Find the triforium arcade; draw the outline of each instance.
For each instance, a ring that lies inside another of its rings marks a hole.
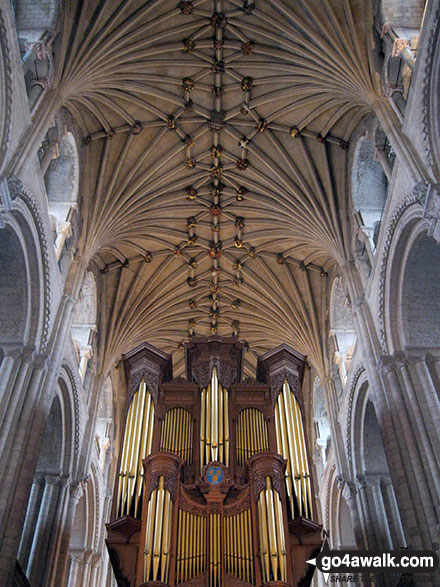
[[[235,338],[207,337],[193,337],[185,348],[187,378],[173,379],[171,357],[145,343],[124,357],[127,386],[125,429],[112,520],[108,525],[108,549],[119,586],[175,585],[220,587],[226,585],[310,585],[306,561],[321,547],[321,527],[316,523],[314,495],[303,423],[301,388],[306,359],[285,344],[259,358],[256,379],[242,379],[243,345]]]

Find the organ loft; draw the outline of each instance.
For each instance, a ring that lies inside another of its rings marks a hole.
[[[303,424],[301,386],[306,359],[285,344],[259,357],[255,379],[242,380],[243,346],[236,337],[194,337],[185,346],[186,378],[173,379],[171,357],[146,343],[124,356],[127,387],[125,429],[107,543],[111,561],[119,586],[210,586],[239,585],[304,586],[310,584],[311,569],[307,570],[307,560],[315,555],[321,544],[321,527],[316,523],[314,495]]]

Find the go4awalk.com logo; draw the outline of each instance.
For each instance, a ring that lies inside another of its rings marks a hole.
[[[393,550],[377,551],[355,550],[331,550],[326,537],[322,549],[316,558],[306,561],[310,564],[315,565],[323,575],[326,584],[333,583],[334,575],[348,577],[347,582],[357,582],[357,575],[362,574],[369,575],[373,574],[394,573],[408,574],[419,573],[432,573],[438,568],[439,558],[433,550]]]

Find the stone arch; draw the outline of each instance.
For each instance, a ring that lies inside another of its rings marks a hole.
[[[431,264],[438,261],[438,247],[433,239],[427,236],[428,222],[420,218],[420,206],[407,206],[390,234],[390,242],[395,234],[399,235],[391,244],[386,266],[382,267],[383,290],[383,307],[381,311],[384,323],[384,336],[390,353],[402,350],[407,346],[435,346],[439,343],[435,336],[435,325],[438,317],[435,313],[438,306],[436,296],[438,289],[435,266]]]
[[[59,379],[46,424],[39,456],[35,471],[19,549],[18,559],[27,577],[32,584],[42,584],[51,566],[55,565],[58,554],[57,544],[58,540],[59,518],[63,511],[66,497],[66,488],[72,472],[74,448],[74,434],[73,430],[74,410],[72,405],[70,393],[64,380]]]
[[[365,371],[358,380],[353,403],[353,411],[351,423],[351,446],[353,477],[356,481],[357,487],[357,497],[360,512],[362,512],[361,521],[366,548],[391,548],[404,547],[406,543],[397,504],[379,424],[377,419],[375,407],[370,394],[368,382]]]
[[[10,226],[6,226],[0,233],[0,253],[1,257],[0,268],[0,321],[2,325],[0,336],[2,343],[21,343],[27,339],[30,296],[28,278],[26,253],[24,244]]]
[[[334,351],[333,356],[333,361],[338,367],[342,383],[345,384],[348,371],[353,353],[356,340],[355,331],[348,299],[341,277],[336,277],[332,284],[330,294],[330,334]]]
[[[89,475],[82,485],[82,494],[76,507],[75,512],[70,543],[70,563],[68,585],[90,585],[90,580],[91,566],[93,557],[96,553],[98,547],[99,533],[100,503],[99,484],[94,467],[92,466]]]
[[[428,237],[426,233],[422,233],[412,242],[405,258],[401,292],[402,330],[402,346],[408,346],[427,347],[440,346],[440,248],[433,238]]]
[[[22,344],[43,349],[47,341],[49,322],[50,298],[47,270],[48,270],[45,243],[44,226],[35,224],[35,220],[42,220],[39,216],[34,217],[33,210],[29,209],[25,200],[17,197],[12,191],[13,207],[10,213],[4,216],[4,228],[0,228],[0,318],[2,325],[0,336],[0,346]]]

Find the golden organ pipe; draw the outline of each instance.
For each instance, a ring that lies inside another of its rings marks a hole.
[[[126,427],[124,435],[123,451],[121,461],[119,478],[120,477],[118,493],[118,510],[122,516],[123,514],[123,506],[124,502],[123,498],[124,492],[125,481],[127,473],[127,464],[128,444],[128,440],[130,433],[131,427],[131,423],[133,408],[133,402],[131,402],[128,410]]]
[[[234,515],[233,519],[234,527],[234,551],[235,567],[235,571],[238,576],[239,574],[240,569],[239,550],[240,539],[239,532],[239,519],[238,515]]]
[[[248,583],[250,580],[250,551],[249,544],[250,538],[248,526],[248,518],[249,510],[246,510],[243,514],[243,520],[245,536],[245,579]]]
[[[164,582],[168,579],[170,564],[171,555],[170,551],[171,545],[172,523],[173,505],[169,491],[166,492],[167,500],[167,519],[166,532],[165,555],[166,555],[165,562],[165,572],[163,582]]]
[[[292,516],[293,516],[295,495],[294,490],[294,483],[292,467],[287,439],[286,414],[285,414],[283,398],[282,398],[281,393],[278,398],[276,406],[279,423],[279,427],[281,444],[279,450],[282,455],[287,460],[286,473],[286,481],[287,491],[291,507]]]
[[[144,454],[146,457],[146,444],[148,433],[148,426],[142,425],[141,430],[140,448],[138,456],[137,486],[135,503],[134,516],[137,517],[139,504],[140,504],[140,496],[142,491],[143,481],[143,470],[142,459]],[[146,400],[147,398],[147,405],[146,412],[148,416],[149,405],[151,398],[151,394],[148,394]]]
[[[182,525],[181,532],[179,538],[179,539],[181,543],[181,570],[180,574],[181,580],[182,582],[184,580],[185,572],[185,547],[186,535],[185,531],[186,525],[186,513],[183,509],[182,512]]]
[[[120,476],[121,481],[118,496],[118,511],[120,516],[129,514],[134,497],[134,515],[138,514],[140,496],[142,489],[142,459],[151,452],[152,430],[152,421],[154,417],[154,406],[151,396],[146,388],[145,382],[142,381],[137,392],[133,396],[128,411],[126,429],[124,436],[123,454],[121,459]]]
[[[153,524],[152,523],[152,502],[151,497],[148,503],[147,511],[147,515],[146,534],[144,552],[144,581],[148,581],[149,572],[151,563],[151,559],[150,538]]]
[[[269,537],[270,554],[272,573],[276,581],[278,578],[278,552],[276,536],[276,525],[271,480],[268,475],[266,478],[266,488],[265,493],[267,518]]]
[[[289,445],[289,453],[291,464],[292,474],[295,480],[295,486],[298,504],[301,508],[302,493],[301,486],[301,479],[298,480],[299,473],[298,464],[298,447],[297,447],[295,430],[293,428],[293,407],[291,401],[290,389],[286,378],[283,385],[283,395],[285,410],[285,417],[288,431],[287,438]]]
[[[163,518],[164,496],[164,480],[163,476],[160,476],[159,481],[159,486],[157,490],[156,517],[155,515],[154,543],[153,550],[153,580],[157,580],[159,565],[160,565],[161,549],[161,544],[163,528]]]
[[[206,390],[203,389],[201,393],[201,423],[200,446],[200,451],[201,467],[203,468],[205,461],[205,438],[206,440],[205,433],[205,429],[206,397]]]
[[[233,560],[234,549],[232,543],[233,532],[232,529],[232,516],[229,516],[229,518],[226,518],[228,523],[228,543],[229,563],[229,567],[228,569],[230,573],[234,573],[234,558]]]
[[[250,514],[251,514],[250,510],[247,510],[246,513],[247,538],[247,554],[248,558],[247,563],[248,581],[253,584],[253,563],[252,542],[251,521]]]
[[[162,523],[163,527],[162,532],[162,538],[160,546],[160,581],[164,582],[166,566],[167,550],[167,544],[168,536],[167,538],[168,526],[168,493],[165,489],[164,493],[163,508],[163,514]]]
[[[244,456],[245,460],[248,458],[249,454],[249,424],[248,413],[246,410],[244,413]]]
[[[226,467],[229,467],[229,422],[228,399],[228,390],[224,388],[224,393],[223,397],[224,401],[224,407],[223,411],[224,417],[224,441],[225,463]]]
[[[305,483],[303,463],[303,459],[300,435],[300,431],[298,427],[297,415],[296,406],[296,402],[292,392],[290,392],[289,395],[291,399],[292,407],[292,417],[294,425],[294,433],[296,452],[296,466],[297,474],[296,472],[297,481],[301,491],[301,499],[299,503],[300,514],[304,516],[304,511],[306,499],[306,486],[303,484]]]
[[[302,423],[301,412],[297,401],[296,405],[298,417],[298,426],[300,430],[301,434],[301,444],[303,452],[304,472],[306,479],[306,492],[307,498],[306,505],[309,517],[312,518],[312,511],[309,510],[309,506],[311,507],[312,502],[311,497],[311,486],[310,475],[307,456],[305,437],[304,432],[304,428]]]
[[[211,422],[212,430],[211,435],[212,451],[211,449],[212,460],[218,461],[218,428],[219,424],[218,411],[218,382],[216,369],[214,368],[213,372],[212,381],[212,424]]]
[[[209,384],[207,389],[206,406],[206,455],[205,464],[210,462],[211,448],[211,384]]]
[[[148,578],[153,564],[154,554],[154,541],[155,517],[157,498],[157,491],[156,489],[152,492],[150,500],[151,502],[151,506],[150,515],[152,520],[148,537],[149,562],[148,571]]]
[[[244,572],[245,561],[244,546],[244,536],[243,517],[243,513],[240,513],[238,517],[239,519],[240,534],[239,537],[239,545],[240,567],[240,573],[239,578],[243,580],[245,579]]]
[[[219,434],[219,438],[218,440],[219,444],[219,448],[218,459],[220,462],[224,462],[224,452],[223,429],[223,422],[224,418],[223,409],[223,396],[224,392],[223,387],[219,386],[218,409]]]
[[[132,422],[128,444],[127,455],[127,460],[126,477],[124,491],[124,502],[125,514],[129,514],[130,504],[130,479],[132,458],[133,450],[133,446],[135,435],[137,416],[137,412],[139,400],[139,391],[134,395],[133,402],[133,415]]]
[[[180,508],[178,511],[178,530],[177,551],[176,572],[177,582],[180,582],[181,578],[181,546],[182,542],[181,538],[182,534],[182,511]]]
[[[260,452],[262,449],[262,443],[260,423],[260,412],[257,410],[253,410],[253,420],[254,434],[254,438],[255,452]]]
[[[260,537],[261,564],[264,578],[264,582],[268,582],[270,575],[270,561],[268,540],[267,521],[265,502],[264,490],[262,490],[259,498],[258,505],[259,515]]]
[[[186,523],[185,542],[185,579],[189,579],[189,560],[190,552],[189,548],[190,526],[190,516],[189,512],[185,512]]]
[[[284,532],[284,526],[283,522],[281,506],[281,502],[277,491],[273,490],[272,492],[274,505],[274,509],[276,525],[276,530],[278,550],[278,557],[281,575],[281,580],[286,582],[286,552]]]
[[[128,500],[130,504],[133,495],[135,483],[138,471],[138,461],[141,426],[139,424],[142,420],[143,402],[145,395],[141,392],[138,396],[138,400],[136,410],[136,423],[135,428],[130,457],[129,477],[128,494]],[[141,383],[141,388],[143,392],[143,386]]]

